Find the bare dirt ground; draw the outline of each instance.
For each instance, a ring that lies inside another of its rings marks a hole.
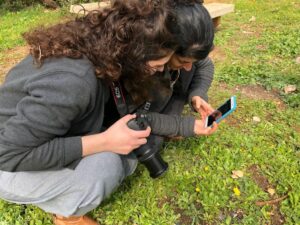
[[[3,57],[0,58],[0,82],[1,84],[4,80],[5,76],[10,69],[15,65],[23,58],[28,54],[28,47],[26,46],[21,46],[3,52],[0,54],[3,54]]]
[[[273,186],[268,180],[266,176],[264,176],[260,169],[258,165],[254,164],[248,168],[248,171],[250,174],[255,183],[263,190],[266,192],[267,192],[268,188],[274,188]],[[276,203],[272,204],[272,210],[270,214],[271,218],[271,224],[274,225],[280,225],[284,224],[285,220],[279,209],[280,202],[274,202]],[[270,198],[274,198],[274,196],[269,196]]]
[[[225,61],[226,57],[226,54],[224,50],[217,46],[215,46],[212,52],[211,51],[209,57],[216,63],[222,61],[220,62]]]
[[[231,89],[231,91],[236,93],[237,92],[241,93],[243,96],[254,99],[263,100],[269,100],[275,102],[278,108],[282,110],[286,108],[285,104],[281,99],[278,92],[275,90],[268,91],[263,87],[259,85],[239,85]],[[221,83],[220,86],[221,88],[226,90],[230,90],[230,89],[227,84],[223,83]]]
[[[259,85],[239,85],[233,88],[229,88],[226,83],[220,83],[219,86],[220,88],[225,90],[229,90],[234,93],[238,92],[242,94],[243,96],[254,99],[263,100],[267,100],[274,101],[279,109],[285,109],[285,105],[284,103],[281,99],[277,91],[273,90],[272,91],[268,91],[263,87]],[[221,48],[217,46],[216,46],[209,56],[214,62],[216,66],[217,66],[219,62],[222,62],[226,60],[226,55],[225,51]]]

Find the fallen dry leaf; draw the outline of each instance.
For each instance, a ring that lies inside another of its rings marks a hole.
[[[232,173],[231,177],[235,179],[240,178],[244,176],[243,171],[237,170],[233,170]]]
[[[295,85],[288,85],[284,87],[284,91],[286,94],[291,93],[297,90],[297,86]]]

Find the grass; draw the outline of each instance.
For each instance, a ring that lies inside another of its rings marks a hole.
[[[56,23],[66,17],[65,11],[51,11],[47,10],[41,6],[37,5],[37,6],[29,8],[16,12],[9,12],[2,9],[0,12],[1,19],[0,22],[0,51],[6,50],[12,48],[16,46],[25,45],[25,43],[22,38],[21,34],[39,25],[45,25],[45,26]]]
[[[299,3],[286,0],[271,1],[235,0],[236,12],[222,18],[221,28],[216,35],[216,45],[226,56],[221,59],[215,58],[216,71],[214,84],[209,93],[211,105],[217,106],[231,95],[237,95],[238,109],[220,127],[216,134],[208,137],[190,138],[183,141],[166,143],[162,155],[169,164],[169,170],[163,178],[155,180],[150,179],[145,168],[139,164],[137,171],[120,186],[116,193],[90,214],[103,224],[117,225],[135,224],[142,225],[163,224],[180,224],[184,225],[197,224],[300,224],[300,116],[299,104],[300,68],[295,59],[300,56],[299,23]],[[50,216],[34,206],[18,205],[0,201],[0,225],[26,224],[51,224]],[[276,92],[273,99],[265,98],[255,91],[251,98],[240,90],[251,85],[260,85],[271,93]],[[256,206],[256,202],[279,198],[286,195],[288,197],[274,205]],[[285,94],[283,88],[288,84],[296,84],[298,92]],[[244,172],[244,176],[235,180],[231,176],[232,170],[240,170]],[[276,191],[272,197],[266,190],[271,187]],[[19,46],[23,42],[14,42],[9,47]],[[253,122],[253,116],[259,117],[262,122]],[[14,20],[6,14],[6,21]],[[252,16],[256,17],[255,21],[248,22]],[[48,15],[39,15],[40,20]],[[5,26],[1,17],[1,26]],[[20,31],[13,30],[12,34]],[[0,34],[3,35],[2,28]]]
[[[284,94],[284,87],[289,84],[300,86],[300,68],[295,59],[300,56],[300,27],[299,23],[295,23],[299,17],[299,3],[282,0],[277,2],[265,1],[235,1],[236,13],[228,15],[227,19],[223,23],[224,32],[220,32],[220,36],[217,35],[216,45],[226,49],[227,60],[217,67],[218,80],[234,85],[241,84],[261,84],[268,90],[275,89],[279,91],[284,101],[292,107],[300,107],[300,92],[289,95]],[[250,21],[251,17],[255,17],[255,21]]]

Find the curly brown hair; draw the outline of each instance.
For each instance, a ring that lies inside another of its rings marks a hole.
[[[164,57],[176,48],[176,44],[172,39],[170,34],[165,24],[167,19],[171,13],[171,9],[172,0],[115,0],[110,8],[90,12],[85,16],[47,28],[42,27],[24,34],[24,38],[30,46],[30,51],[38,65],[42,65],[45,59],[51,57],[68,57],[77,59],[85,56],[92,62],[95,67],[96,76],[104,79],[109,82],[119,80],[123,81],[127,90],[136,102],[140,102],[149,97],[149,88],[153,84],[149,75],[150,71],[146,62]]]

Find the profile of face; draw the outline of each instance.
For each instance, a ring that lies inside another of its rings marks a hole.
[[[151,70],[151,75],[155,74],[158,70],[158,72],[162,72],[164,71],[164,67],[167,62],[169,61],[172,56],[174,52],[169,52],[167,55],[159,59],[153,60],[148,61],[147,63]]]
[[[192,68],[192,64],[196,61],[197,61],[196,59],[188,57],[184,57],[180,56],[177,54],[173,54],[168,63],[168,67],[172,70],[185,69],[186,71],[190,71]]]

